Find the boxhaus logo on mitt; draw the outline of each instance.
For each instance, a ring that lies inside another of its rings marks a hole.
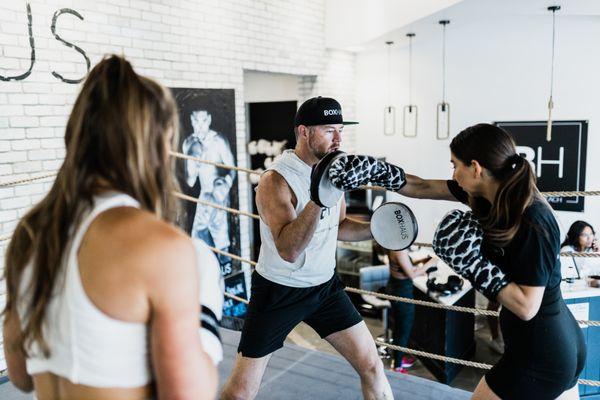
[[[400,233],[403,240],[409,239],[408,238],[407,229],[402,210],[396,210],[394,213],[396,217],[396,221],[397,221],[400,227]]]

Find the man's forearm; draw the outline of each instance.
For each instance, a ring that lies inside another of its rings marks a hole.
[[[339,225],[338,234],[338,240],[347,241],[361,241],[368,240],[372,239],[372,236],[369,223],[355,220],[346,217]]]
[[[307,205],[297,218],[283,227],[275,241],[276,246],[281,257],[288,262],[294,262],[306,248],[314,235],[322,210],[318,205],[311,201]]]

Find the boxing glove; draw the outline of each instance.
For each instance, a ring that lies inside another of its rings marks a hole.
[[[406,184],[406,180],[404,172],[402,168],[386,162],[378,160],[374,157],[362,155],[352,155],[344,154],[333,162],[330,167],[328,173],[329,178],[332,184],[339,189],[344,191],[353,190],[370,183],[375,186],[379,186],[392,191],[396,191],[402,188]]]
[[[445,262],[459,274],[471,282],[474,288],[490,299],[495,299],[499,293],[509,282],[503,271],[484,257],[481,251],[483,232],[479,223],[470,211],[466,212],[458,210],[452,210],[442,219],[435,232],[433,242],[433,248],[437,256]]]

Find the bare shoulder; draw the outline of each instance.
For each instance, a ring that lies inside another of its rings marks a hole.
[[[258,184],[257,191],[262,192],[272,192],[282,190],[286,191],[291,193],[291,189],[288,184],[284,177],[276,171],[271,170],[264,173],[261,177]]]
[[[91,226],[96,230],[89,233],[109,239],[111,253],[118,257],[125,264],[143,276],[151,277],[156,274],[164,273],[166,269],[173,271],[190,269],[194,265],[195,255],[191,239],[181,230],[175,226],[158,218],[150,212],[130,207],[123,207],[110,210],[102,214]]]
[[[256,203],[260,214],[266,207],[276,206],[293,207],[296,203],[296,198],[291,188],[283,176],[275,171],[268,171],[261,176],[256,192]]]

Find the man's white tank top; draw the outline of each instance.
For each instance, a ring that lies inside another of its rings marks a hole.
[[[256,271],[265,278],[279,284],[294,287],[309,287],[321,284],[332,278],[335,269],[337,241],[341,202],[341,198],[336,206],[323,210],[314,235],[305,249],[295,262],[291,263],[282,259],[278,252],[270,228],[260,219],[260,228],[261,246]],[[295,210],[298,216],[310,201],[310,181],[311,167],[298,158],[293,150],[287,150],[267,169],[275,171],[283,177],[292,190],[297,200]]]
[[[82,284],[80,277],[77,255],[82,239],[91,223],[100,213],[115,207],[139,207],[139,203],[131,197],[120,193],[110,192],[94,198],[94,206],[83,216],[82,221],[71,236],[71,242],[67,245],[64,260],[63,276],[57,277],[54,295],[48,305],[43,331],[45,339],[51,351],[50,357],[45,359],[35,342],[32,346],[31,356],[26,360],[27,371],[30,375],[46,372],[50,372],[67,379],[73,383],[96,387],[117,387],[122,388],[143,386],[153,380],[150,366],[148,341],[148,328],[145,324],[122,321],[110,317],[97,308],[87,295]],[[30,263],[25,269],[20,290],[24,296],[29,296],[26,291],[32,272]],[[26,318],[22,302],[19,311],[22,326],[24,326]]]

